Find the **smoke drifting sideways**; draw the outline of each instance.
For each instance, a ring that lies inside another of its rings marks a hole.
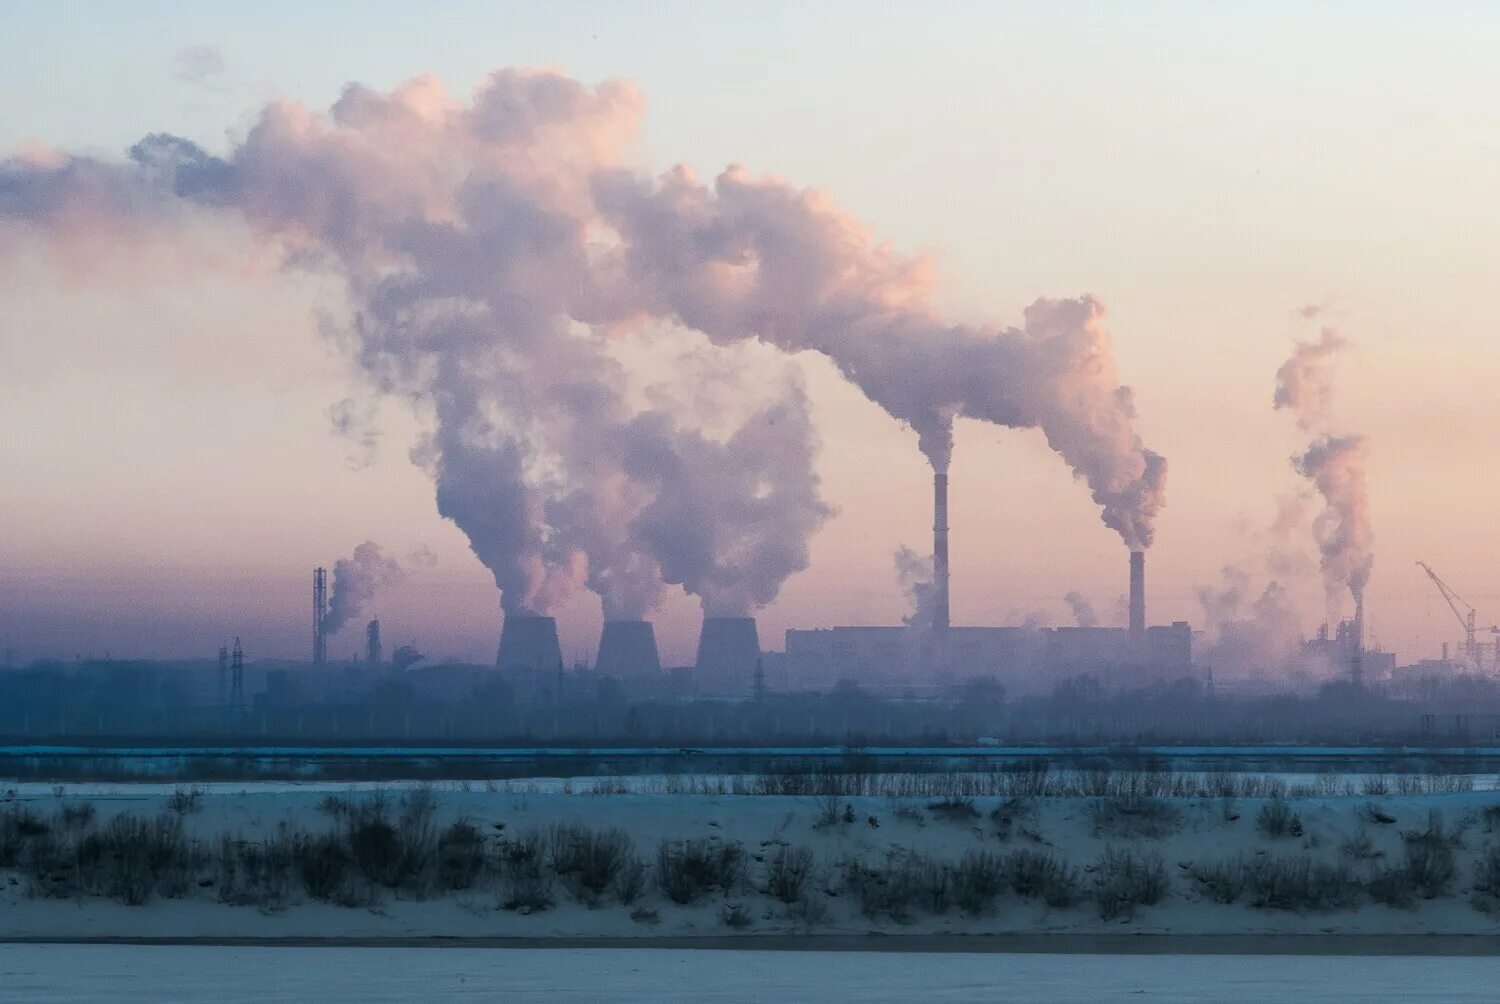
[[[1298,342],[1291,357],[1278,370],[1273,407],[1292,411],[1300,428],[1316,434],[1306,450],[1291,459],[1294,470],[1311,483],[1323,500],[1324,506],[1313,522],[1330,622],[1340,619],[1345,592],[1352,598],[1356,620],[1362,616],[1364,592],[1372,570],[1374,535],[1365,475],[1366,440],[1363,436],[1332,434],[1333,372],[1337,359],[1351,344],[1333,329],[1324,327],[1316,342]]]
[[[736,615],[773,600],[785,578],[807,564],[807,538],[828,517],[811,463],[817,449],[802,388],[790,380],[741,429],[710,439],[667,407],[631,408],[626,376],[609,351],[612,334],[678,324],[721,344],[758,340],[784,352],[822,352],[873,401],[916,431],[920,448],[938,471],[949,466],[954,419],[966,417],[1013,428],[1039,428],[1100,504],[1103,520],[1132,549],[1148,548],[1165,487],[1166,462],[1136,435],[1133,394],[1118,382],[1102,306],[1092,298],[1035,301],[1019,330],[946,325],[933,313],[931,263],[892,252],[822,194],[729,168],[706,186],[680,165],[653,179],[624,165],[621,152],[638,135],[643,102],[632,84],[614,79],[590,88],[557,73],[504,70],[491,75],[466,104],[425,76],[385,93],[350,84],[326,115],[292,102],[271,103],[227,157],[217,157],[179,136],[148,135],[120,163],[47,152],[0,163],[0,257],[15,230],[53,242],[173,240],[185,220],[207,215],[242,221],[289,267],[333,273],[348,289],[355,356],[374,393],[415,400],[432,425],[412,455],[434,478],[439,511],[458,525],[494,576],[507,612],[547,613],[584,584],[599,593],[609,618],[641,618],[659,602],[664,584],[681,583],[713,614]]]
[[[371,541],[366,541],[355,548],[351,557],[339,559],[334,566],[328,608],[322,620],[323,631],[330,635],[336,633],[357,616],[383,586],[399,581],[404,575],[402,567],[395,559],[385,556],[379,545]]]

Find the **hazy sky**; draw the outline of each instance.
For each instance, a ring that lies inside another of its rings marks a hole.
[[[647,104],[639,164],[656,171],[681,160],[708,176],[731,162],[820,188],[898,247],[935,255],[952,317],[1011,324],[1035,297],[1094,294],[1107,305],[1121,377],[1135,388],[1143,439],[1172,462],[1168,496],[1148,565],[1150,620],[1202,620],[1195,591],[1233,562],[1263,585],[1264,529],[1299,482],[1287,460],[1307,439],[1271,402],[1274,374],[1296,339],[1318,334],[1297,309],[1311,303],[1357,346],[1336,375],[1335,426],[1368,435],[1376,559],[1367,611],[1374,636],[1409,659],[1433,654],[1458,626],[1413,562],[1423,558],[1479,608],[1481,624],[1500,622],[1489,427],[1500,367],[1491,295],[1500,247],[1500,12],[1491,5],[1348,4],[888,5],[460,4],[265,3],[249,5],[59,3],[9,6],[0,43],[0,152],[38,144],[114,157],[147,132],[171,131],[223,152],[268,99],[287,98],[325,109],[351,80],[383,89],[430,71],[461,96],[501,66],[553,67],[589,83],[617,75],[637,82]],[[356,470],[326,414],[354,386],[352,368],[318,323],[342,301],[310,278],[274,273],[183,277],[165,260],[64,281],[41,255],[10,261],[0,280],[0,642],[22,657],[83,651],[181,655],[212,651],[224,635],[242,634],[252,655],[300,656],[310,647],[307,578],[369,538],[398,556],[426,547],[438,558],[376,601],[390,645],[411,639],[430,652],[490,659],[500,623],[495,587],[456,529],[436,515],[430,479],[406,458],[417,428],[398,406],[384,407],[375,462]],[[963,424],[958,433],[952,492],[954,623],[1003,623],[1037,612],[1067,623],[1063,594],[1079,589],[1113,622],[1125,583],[1125,551],[1039,434]],[[813,562],[760,617],[762,640],[775,648],[785,627],[893,621],[904,611],[890,556],[901,543],[926,551],[931,521],[928,471],[912,436],[818,362],[808,362],[825,498],[840,511],[813,540]],[[678,594],[657,619],[667,661],[687,662],[697,635],[697,604]],[[598,639],[598,599],[583,593],[561,615],[566,652],[585,656]],[[1293,583],[1309,631],[1324,615],[1316,571]],[[223,235],[206,234],[187,254],[215,254]],[[354,628],[331,643],[335,655],[359,646]]]

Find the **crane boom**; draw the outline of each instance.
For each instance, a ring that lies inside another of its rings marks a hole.
[[[1478,662],[1478,649],[1476,641],[1475,608],[1460,596],[1440,578],[1428,564],[1423,561],[1415,562],[1433,582],[1464,628],[1465,632],[1464,652],[1469,662],[1477,666]]]

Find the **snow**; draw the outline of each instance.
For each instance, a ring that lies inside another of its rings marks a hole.
[[[907,1002],[995,1000],[1215,1002],[1294,999],[1305,1004],[1377,1000],[1491,1001],[1500,975],[1500,959],[1492,957],[1427,957],[963,954],[886,952],[753,952],[689,950],[575,949],[142,947],[107,945],[0,945],[0,984],[9,1000],[215,1001],[224,1004],[255,1001],[582,1000],[609,1002],[790,1000]]]
[[[1257,933],[1490,934],[1496,922],[1468,904],[1474,854],[1493,840],[1483,814],[1495,797],[1482,792],[1402,797],[1327,796],[1290,800],[1308,830],[1304,838],[1271,841],[1254,827],[1260,799],[1239,799],[1232,822],[1217,799],[1178,799],[1182,827],[1159,839],[1107,837],[1092,831],[1086,798],[1038,798],[1028,826],[1035,835],[999,840],[987,815],[1000,798],[976,799],[980,817],[951,823],[934,817],[926,799],[863,797],[838,799],[840,820],[846,807],[853,821],[822,825],[823,800],[813,797],[635,793],[566,795],[553,787],[486,790],[449,785],[438,794],[439,823],[467,817],[487,833],[509,835],[562,822],[624,829],[649,861],[660,841],[699,838],[739,841],[751,858],[751,876],[780,845],[807,847],[817,856],[813,885],[830,911],[818,934],[900,934]],[[631,909],[610,903],[590,910],[559,890],[555,908],[527,915],[500,909],[493,888],[421,901],[386,892],[373,907],[348,908],[300,899],[280,911],[219,904],[212,888],[134,908],[104,899],[54,900],[30,896],[26,878],[0,871],[0,937],[155,937],[603,937],[716,936],[731,933],[720,916],[726,902],[744,903],[754,921],[746,936],[800,934],[808,929],[777,902],[751,889],[682,908],[652,890],[640,904],[660,914],[654,926],[630,919]],[[828,896],[823,890],[838,890],[841,863],[855,858],[878,866],[892,853],[916,852],[926,857],[955,862],[970,850],[1048,849],[1075,866],[1089,866],[1105,847],[1131,843],[1162,855],[1174,887],[1163,904],[1141,909],[1130,922],[1103,922],[1089,903],[1058,909],[1006,895],[990,916],[964,916],[954,908],[936,917],[917,910],[907,924],[864,917],[847,894]],[[1391,862],[1402,859],[1400,830],[1425,826],[1430,809],[1440,810],[1450,827],[1469,823],[1452,894],[1400,910],[1365,902],[1359,909],[1306,913],[1216,904],[1198,895],[1182,869],[1187,863],[1261,852],[1338,859],[1341,840],[1363,830]],[[330,785],[215,785],[183,819],[190,834],[215,847],[223,834],[251,840],[274,835],[283,824],[319,833],[336,825],[321,806]],[[88,786],[100,826],[118,812],[166,813],[169,789],[162,785]],[[46,816],[58,805],[78,800],[80,788],[62,799],[30,789],[14,798]],[[1372,800],[1398,819],[1394,825],[1372,825],[1361,817]]]

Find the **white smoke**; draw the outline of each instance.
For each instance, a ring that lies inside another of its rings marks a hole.
[[[1300,428],[1316,434],[1314,440],[1291,461],[1295,471],[1311,483],[1325,503],[1313,522],[1330,621],[1340,620],[1345,592],[1352,598],[1356,620],[1362,616],[1364,592],[1373,566],[1373,529],[1364,469],[1366,442],[1363,436],[1332,433],[1333,365],[1350,343],[1332,328],[1324,327],[1317,342],[1298,342],[1291,357],[1278,369],[1274,408],[1292,410]]]
[[[903,619],[905,626],[921,631],[927,631],[934,623],[938,594],[935,582],[933,558],[929,555],[921,554],[903,545],[895,553],[893,557],[898,582],[906,599],[908,612]]]
[[[916,430],[920,447],[938,470],[947,469],[955,417],[1040,430],[1092,492],[1106,522],[1130,548],[1149,547],[1165,484],[1165,461],[1140,443],[1131,391],[1118,382],[1101,304],[1092,298],[1035,301],[1018,329],[953,326],[935,316],[929,262],[893,253],[823,195],[729,169],[705,186],[680,166],[653,180],[624,166],[620,152],[638,133],[642,100],[632,84],[615,80],[591,88],[556,73],[506,71],[493,74],[465,104],[428,76],[383,93],[351,84],[325,116],[292,102],[271,103],[227,157],[215,157],[179,136],[148,135],[122,164],[47,152],[0,164],[0,221],[55,242],[173,239],[178,222],[197,213],[238,218],[292,267],[333,271],[348,287],[354,353],[374,389],[417,401],[433,426],[412,456],[433,474],[439,511],[459,525],[497,582],[507,612],[546,613],[584,583],[599,592],[610,616],[638,618],[658,602],[663,583],[681,583],[712,612],[739,613],[772,600],[784,579],[807,564],[807,538],[828,517],[811,467],[816,445],[800,386],[779,386],[741,429],[711,440],[667,408],[632,408],[606,340],[614,333],[676,321],[721,343],[758,339],[787,352],[818,350],[887,411]]]
[[[371,602],[381,587],[399,581],[404,574],[399,562],[385,555],[379,545],[371,541],[366,541],[356,547],[351,557],[339,559],[334,565],[327,610],[322,620],[323,631],[330,635],[336,633],[357,616],[366,605]]]
[[[1068,606],[1077,626],[1083,628],[1095,628],[1098,624],[1098,619],[1092,604],[1078,591],[1074,590],[1067,593],[1064,597],[1064,601]]]

